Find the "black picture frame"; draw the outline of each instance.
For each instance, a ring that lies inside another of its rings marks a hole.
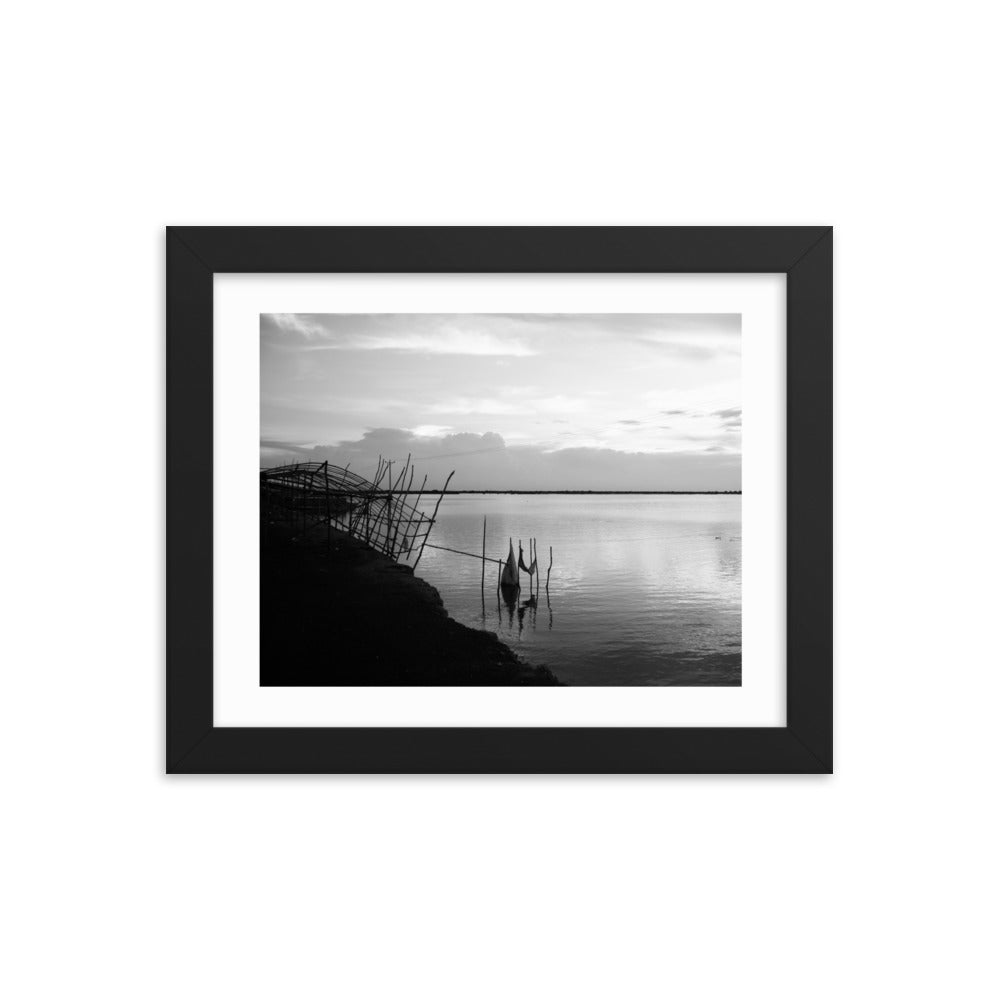
[[[180,773],[832,773],[832,227],[178,227],[167,227],[167,574],[166,771]],[[213,726],[213,275],[221,273],[784,273],[787,278],[787,723],[784,727],[684,728],[234,728]]]

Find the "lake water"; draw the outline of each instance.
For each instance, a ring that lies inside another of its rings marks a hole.
[[[741,497],[697,495],[448,495],[443,499],[430,540],[434,544],[473,553],[482,552],[483,516],[487,519],[487,557],[506,558],[509,538],[513,537],[515,555],[521,538],[528,565],[528,536],[537,539],[541,589],[534,607],[529,600],[529,577],[522,571],[520,599],[509,605],[497,597],[497,563],[487,564],[485,608],[481,596],[481,561],[427,547],[416,573],[437,588],[451,616],[469,626],[494,632],[528,663],[547,666],[567,685],[739,685],[741,673]],[[553,562],[547,595],[544,583],[551,545]],[[423,497],[420,508],[430,511],[434,504]]]

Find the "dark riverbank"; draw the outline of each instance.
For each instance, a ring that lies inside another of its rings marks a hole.
[[[551,685],[560,683],[550,671],[525,664],[493,634],[469,628],[449,618],[437,590],[414,575],[411,569],[374,552],[344,533],[332,531],[329,553],[323,528],[314,529],[313,540],[294,542],[280,525],[271,525],[261,551],[261,654],[260,681],[262,686],[470,686]]]

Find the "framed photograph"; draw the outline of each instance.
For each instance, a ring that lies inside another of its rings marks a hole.
[[[351,227],[315,228],[170,227],[167,231],[167,771],[173,773],[830,773],[832,769],[832,229],[828,227]]]

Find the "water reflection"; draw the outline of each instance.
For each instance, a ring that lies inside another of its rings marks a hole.
[[[533,629],[536,625],[537,597],[532,596],[521,604],[518,610],[519,631],[523,631],[525,616],[528,611],[528,623]]]
[[[427,549],[417,573],[437,587],[451,615],[468,625],[494,632],[528,661],[549,666],[567,684],[739,684],[741,654],[741,517],[739,496],[448,496],[442,504],[434,531],[437,544],[472,552],[482,547],[483,515],[487,517],[487,556],[494,560],[506,555],[508,538],[536,536],[541,553],[552,546],[552,568],[548,589],[541,578],[520,577],[528,586],[505,593],[498,585],[499,575],[487,567],[485,591],[481,588],[482,565],[476,560]],[[543,627],[538,629],[538,610],[544,601]]]

